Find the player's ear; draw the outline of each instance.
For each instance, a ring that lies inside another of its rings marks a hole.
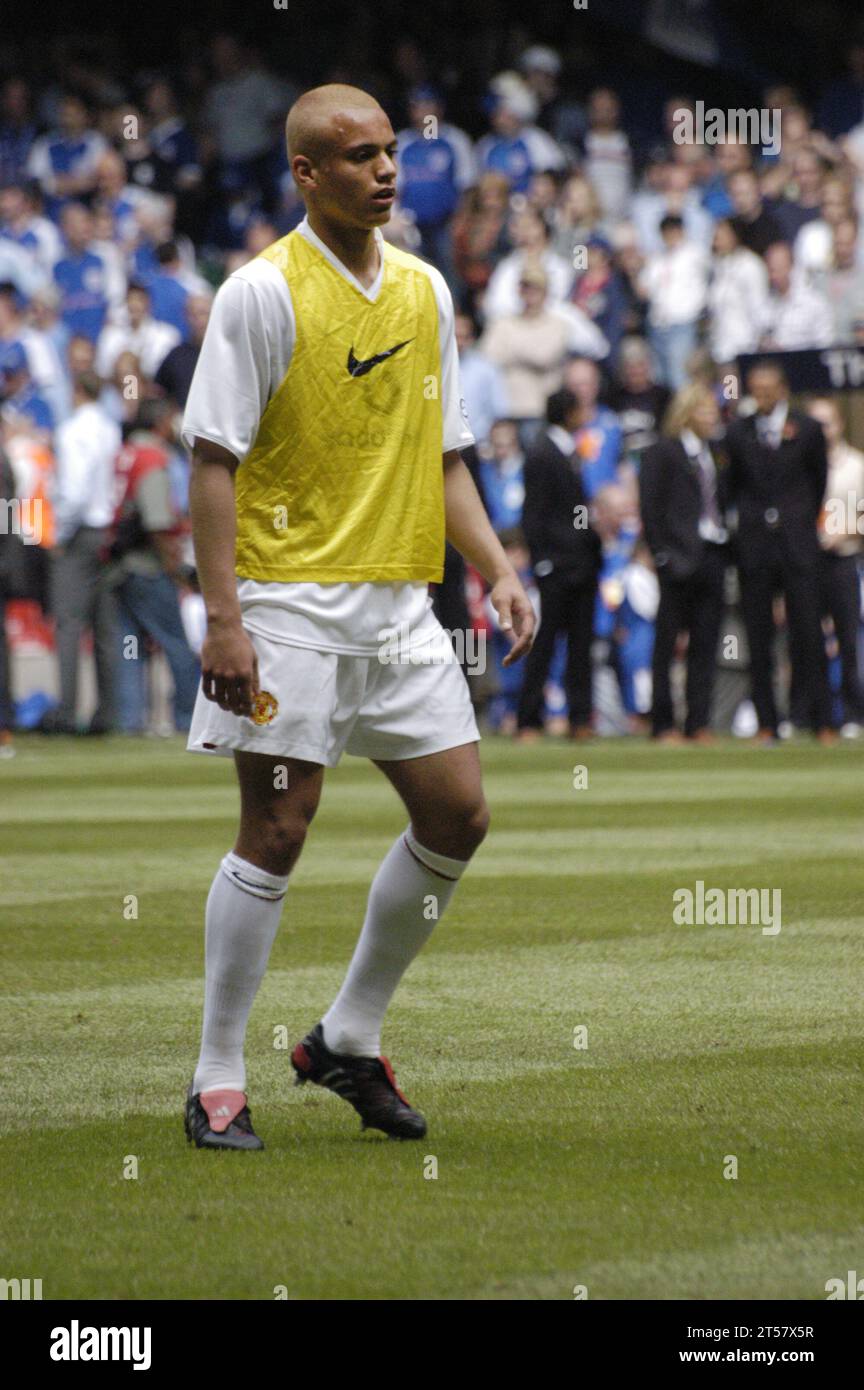
[[[315,171],[310,159],[304,155],[295,155],[291,162],[291,167],[294,178],[298,185],[302,187],[314,186],[315,180]]]

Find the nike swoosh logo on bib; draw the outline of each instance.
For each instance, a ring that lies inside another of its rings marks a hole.
[[[397,352],[413,340],[406,340],[389,349],[364,360],[358,360],[355,356],[353,346],[349,349],[347,364],[348,373],[353,377],[358,377],[366,374],[374,367]]]

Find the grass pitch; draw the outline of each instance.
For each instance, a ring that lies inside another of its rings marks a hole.
[[[349,757],[327,775],[321,806],[286,898],[283,922],[247,1036],[250,1106],[266,1152],[216,1155],[187,1147],[180,1117],[201,1023],[204,900],[217,862],[233,841],[237,796],[231,764],[185,755],[181,743],[19,739],[16,760],[0,764],[3,1106],[0,1277],[41,1278],[47,1298],[273,1299],[283,1288],[289,1299],[571,1299],[578,1284],[594,1299],[825,1299],[825,1281],[862,1267],[862,853],[864,749],[852,747],[661,749],[640,742],[519,746],[489,737],[480,745],[493,826],[429,944],[398,991],[383,1035],[402,1087],[430,1122],[421,1144],[400,1144],[366,1133],[346,1104],[316,1088],[293,1089],[288,1049],[321,1015],[337,990],[359,929],[371,875],[406,820],[393,790],[371,765]],[[756,926],[674,926],[672,892],[700,881],[708,887],[781,889],[782,930],[768,937]],[[574,763],[588,767],[588,788],[574,790]]]

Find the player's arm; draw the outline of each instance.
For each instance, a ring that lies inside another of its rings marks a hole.
[[[237,465],[237,458],[224,447],[199,436],[195,440],[192,455],[189,502],[198,579],[206,610],[207,632],[201,651],[202,683],[205,696],[226,710],[238,715],[251,715],[253,699],[259,688],[257,660],[251,640],[243,627],[236,587],[235,560],[236,522],[234,475]]]
[[[255,650],[243,626],[237,592],[235,471],[253,443],[267,401],[272,363],[268,320],[275,319],[277,331],[287,338],[286,326],[278,319],[285,308],[268,296],[242,276],[229,276],[216,294],[184,411],[182,435],[191,453],[190,510],[197,571],[207,619],[207,633],[201,650],[202,684],[206,697],[233,714],[249,715],[259,686]]]
[[[512,642],[511,650],[503,660],[505,666],[511,665],[529,650],[534,637],[535,617],[533,607],[487,516],[473,479],[458,450],[451,450],[443,455],[446,537],[461,555],[478,570],[491,586],[490,601],[498,614],[501,628]]]

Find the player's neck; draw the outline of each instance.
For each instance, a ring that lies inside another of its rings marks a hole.
[[[325,220],[314,209],[307,212],[309,225],[312,230],[350,272],[367,288],[374,282],[380,267],[379,253],[373,229],[347,227]]]

